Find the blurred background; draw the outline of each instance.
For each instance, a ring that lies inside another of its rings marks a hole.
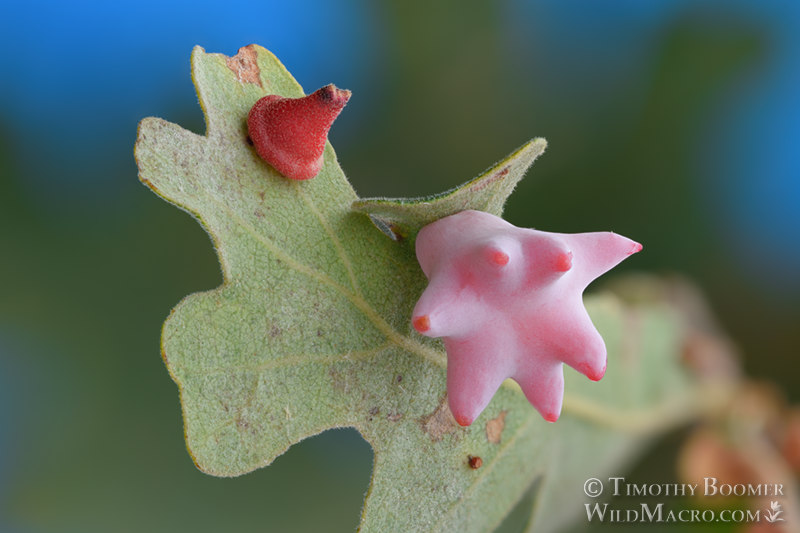
[[[800,95],[800,3],[761,0],[541,1],[231,1],[224,4],[143,0],[135,3],[5,1],[0,8],[0,389],[0,532],[351,531],[356,525],[372,462],[370,447],[352,430],[331,431],[294,447],[271,466],[238,479],[216,479],[197,472],[185,450],[177,391],[159,355],[160,326],[172,307],[186,294],[216,287],[222,280],[210,240],[195,221],[139,184],[132,152],[139,119],[157,115],[200,133],[205,129],[188,70],[193,45],[232,56],[240,46],[255,42],[273,50],[308,92],[331,81],[355,94],[330,134],[342,165],[361,196],[417,196],[447,189],[471,178],[533,136],[547,137],[549,148],[511,198],[505,215],[517,225],[562,232],[613,230],[643,243],[646,249],[617,269],[686,276],[700,285],[723,326],[739,346],[747,374],[777,383],[792,402],[800,400]],[[668,461],[656,465],[664,480],[675,475]],[[505,530],[519,531],[511,519]]]

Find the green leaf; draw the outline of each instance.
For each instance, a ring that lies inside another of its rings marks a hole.
[[[246,115],[256,100],[266,94],[302,96],[303,90],[272,54],[253,44],[231,58],[194,49],[191,68],[207,124],[207,135],[200,136],[157,118],[143,119],[135,149],[141,180],[162,197],[196,216],[213,238],[225,280],[216,290],[190,295],[177,305],[163,326],[163,358],[180,391],[188,450],[200,470],[218,476],[237,476],[269,464],[294,443],[330,428],[353,426],[374,449],[374,476],[363,508],[362,531],[484,531],[495,527],[536,481],[537,519],[547,529],[561,523],[562,515],[581,512],[581,505],[564,504],[581,492],[582,478],[622,461],[648,438],[680,421],[663,414],[678,409],[696,413],[695,405],[687,402],[693,387],[676,360],[680,329],[671,312],[659,305],[625,309],[612,295],[590,298],[587,305],[609,348],[608,373],[601,383],[591,383],[568,369],[564,414],[557,424],[544,423],[511,381],[505,384],[479,419],[470,428],[458,428],[446,406],[445,375],[446,357],[440,342],[417,336],[410,324],[411,309],[426,284],[409,240],[392,240],[376,229],[366,214],[410,237],[425,223],[463,209],[480,209],[499,214],[508,195],[546,143],[534,139],[480,177],[451,192],[418,201],[358,200],[328,144],[322,173],[310,181],[287,181],[261,160],[247,142]],[[468,466],[468,455],[481,456],[484,465],[475,471]]]
[[[389,199],[385,198],[363,199],[353,202],[353,209],[368,214],[382,231],[397,239],[403,239],[414,235],[424,226],[445,217],[467,209],[473,209],[488,212],[501,217],[505,201],[537,157],[543,153],[547,145],[545,139],[537,138],[530,141],[476,178],[456,188],[433,196],[411,199]]]

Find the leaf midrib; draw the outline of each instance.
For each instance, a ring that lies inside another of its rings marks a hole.
[[[366,318],[389,340],[407,351],[414,353],[440,367],[446,368],[446,355],[440,351],[435,350],[397,331],[385,320],[378,313],[361,295],[349,290],[326,274],[299,261],[278,247],[273,241],[259,233],[253,226],[225,204],[219,201],[207,192],[205,197],[226,213],[261,245],[292,269],[315,279],[322,284],[328,286],[341,294],[363,313]],[[341,246],[337,246],[336,251],[340,261],[346,265],[350,264],[349,259]],[[225,272],[224,284],[229,284],[229,273]],[[317,214],[319,220],[325,220],[321,212]]]
[[[208,200],[216,205],[228,215],[259,243],[293,269],[314,279],[340,293],[356,307],[384,336],[388,341],[405,350],[421,357],[441,368],[446,369],[446,354],[439,350],[435,350],[395,330],[361,295],[349,290],[326,274],[299,261],[285,252],[229,207],[205,191]],[[707,396],[701,388],[691,395],[693,401],[680,403],[668,401],[638,410],[634,409],[616,410],[607,406],[598,406],[596,401],[565,392],[563,410],[579,419],[585,420],[601,426],[631,433],[647,433],[652,431],[654,425],[652,421],[656,416],[656,426],[664,427],[663,419],[673,420],[688,417],[694,411],[690,406],[704,405],[704,401],[697,398]],[[346,268],[352,263],[340,243],[335,247],[338,258]],[[327,220],[317,209],[315,214],[327,232],[333,233]],[[518,393],[517,387],[505,381],[502,386],[513,390]],[[224,272],[224,284],[230,283],[228,272]],[[534,418],[532,412],[528,418]]]

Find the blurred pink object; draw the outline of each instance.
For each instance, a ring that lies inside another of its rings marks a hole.
[[[468,426],[480,415],[504,380],[509,377],[518,382],[527,398],[547,421],[554,422],[560,415],[564,392],[563,362],[595,381],[602,379],[606,369],[606,348],[602,338],[592,323],[583,305],[582,294],[587,285],[630,255],[643,249],[640,244],[611,232],[568,234],[551,233],[516,227],[500,218],[484,212],[469,210],[446,217],[428,225],[419,232],[416,243],[416,255],[429,284],[414,308],[412,323],[417,331],[427,337],[443,337],[448,359],[447,386],[450,408],[458,424]]]

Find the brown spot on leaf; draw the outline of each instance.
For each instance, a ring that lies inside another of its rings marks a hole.
[[[249,45],[239,49],[238,53],[234,56],[230,57],[226,59],[226,65],[236,76],[240,83],[250,83],[262,86],[260,75],[260,70],[257,63],[257,53],[253,45]]]
[[[469,467],[475,470],[479,469],[482,465],[483,461],[482,461],[481,457],[478,456],[468,455],[468,460],[467,460]]]
[[[440,401],[435,411],[429,415],[420,418],[420,423],[423,431],[429,435],[432,441],[437,442],[441,440],[444,436],[453,432],[458,428],[458,426],[448,406],[447,397],[445,394]]]
[[[402,413],[390,413],[388,414],[387,415],[387,419],[391,422],[397,422],[401,420],[404,416],[404,414]]]
[[[497,444],[501,443],[501,438],[505,425],[505,419],[508,411],[502,410],[496,418],[487,421],[486,426],[486,433],[487,439],[490,443]]]
[[[395,241],[401,241],[407,238],[407,235],[404,229],[400,226],[394,223],[390,223],[388,226],[389,230],[393,233]]]
[[[347,386],[345,378],[341,373],[333,368],[329,369],[329,375],[331,376],[333,383],[333,387],[335,391],[340,392],[346,392]]]
[[[477,192],[486,188],[492,184],[506,176],[509,172],[509,168],[508,166],[491,176],[477,183],[471,187],[471,192]]]

